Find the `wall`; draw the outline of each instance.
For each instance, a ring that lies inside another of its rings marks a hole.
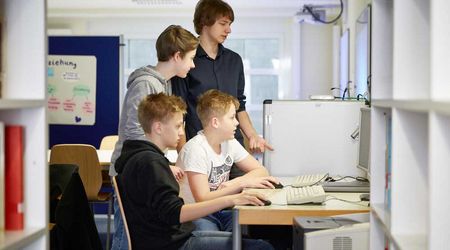
[[[353,96],[354,92],[355,66],[355,25],[356,21],[361,13],[372,1],[370,0],[347,0],[349,4],[346,5],[347,9],[347,15],[345,21],[342,25],[342,30],[349,29],[350,31],[350,80],[353,82],[350,86],[350,92]]]
[[[243,10],[235,7],[235,21],[232,26],[231,39],[249,35],[262,37],[274,33],[282,39],[280,64],[281,76],[280,83],[282,87],[280,94],[281,98],[288,99],[306,98],[311,94],[330,94],[329,89],[332,85],[333,77],[332,50],[332,25],[301,25],[294,21],[294,15],[300,8],[300,3],[298,8],[294,7],[281,10],[275,6],[264,9],[247,8]],[[187,9],[166,10],[157,12],[149,9],[142,12],[127,10],[98,10],[94,9],[86,10],[61,10],[49,9],[48,28],[55,31],[68,30],[75,35],[122,35],[126,38],[155,38],[168,24],[179,24],[193,32],[192,17],[193,8]],[[359,7],[353,7],[353,5],[366,5],[350,0],[351,5],[348,11],[349,20],[353,20]],[[335,12],[330,15],[335,16]]]
[[[322,94],[331,94],[330,89],[332,86],[333,77],[332,79],[333,54],[332,49],[332,25],[325,25],[302,23],[300,26],[300,42],[301,46],[300,51],[301,55],[300,60],[300,99],[308,99],[309,95]]]

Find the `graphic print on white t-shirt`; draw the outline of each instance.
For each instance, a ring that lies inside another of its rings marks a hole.
[[[233,164],[233,160],[230,155],[225,156],[225,160],[223,165],[215,166],[213,161],[211,161],[211,168],[209,173],[208,180],[210,191],[214,191],[217,190],[221,183],[229,180],[229,176],[231,168]]]
[[[224,182],[229,180],[229,174],[232,166],[235,162],[239,162],[245,159],[249,154],[241,144],[235,139],[222,142],[220,146],[222,151],[219,154],[215,152],[209,144],[202,130],[195,136],[185,144],[178,157],[176,165],[181,168],[186,172],[191,172],[203,174],[207,177],[210,191],[215,191]],[[186,204],[194,203],[195,201],[190,188],[189,181],[186,174],[180,184],[180,195],[184,200]]]

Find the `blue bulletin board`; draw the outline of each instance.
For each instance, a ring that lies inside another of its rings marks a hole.
[[[55,118],[49,118],[49,148],[56,144],[67,143],[77,143],[90,144],[97,148],[99,147],[101,139],[107,135],[117,134],[119,117],[119,111],[120,47],[120,36],[50,36],[48,41],[49,45],[48,74],[54,74],[55,74],[55,56],[60,56],[63,58],[76,59],[80,56],[95,58],[95,63],[86,70],[79,73],[80,79],[83,79],[85,72],[93,72],[89,76],[95,75],[94,86],[89,88],[94,97],[89,97],[89,103],[94,110],[89,110],[93,117],[85,115],[73,114],[75,119],[73,123],[65,121],[67,117],[60,118],[65,122],[53,122]],[[55,98],[55,88],[53,84],[49,84],[48,90],[49,108],[55,108],[55,102],[51,102],[50,98]],[[61,102],[60,108],[63,109],[67,103],[68,98],[62,97],[56,100]],[[82,101],[83,109],[89,111],[86,101]],[[72,100],[80,100],[78,96]],[[68,72],[73,76],[74,72]],[[53,77],[49,75],[48,80]],[[80,93],[79,89],[75,93]]]

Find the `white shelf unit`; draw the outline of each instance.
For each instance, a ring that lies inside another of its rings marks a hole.
[[[18,124],[24,127],[24,167],[23,171],[24,185],[23,189],[24,195],[24,229],[17,231],[0,231],[0,249],[48,249],[48,169],[46,155],[48,144],[48,126],[46,112],[46,67],[47,47],[46,24],[46,1],[22,0],[1,0],[0,6],[2,29],[2,92],[0,100],[0,120],[6,124]]]
[[[372,76],[371,163],[371,214],[370,249],[384,249],[387,241],[390,249],[447,249],[450,244],[449,230],[450,220],[450,202],[447,198],[450,188],[450,76],[449,72],[450,58],[450,14],[450,0],[372,0]],[[392,140],[391,147],[391,197],[390,208],[387,207],[385,196],[386,174],[386,119],[387,115],[391,117]]]

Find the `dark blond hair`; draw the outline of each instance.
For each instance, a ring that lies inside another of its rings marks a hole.
[[[221,117],[225,115],[228,111],[231,105],[234,104],[236,111],[239,107],[239,101],[234,97],[228,94],[215,89],[211,89],[199,96],[196,110],[203,127],[206,127],[212,117]]]
[[[199,43],[199,40],[192,33],[178,25],[169,25],[159,36],[156,42],[156,46],[158,61],[164,62],[169,60],[176,52],[180,52],[181,57],[184,58],[185,54],[197,48]]]
[[[186,104],[180,97],[176,96],[169,96],[163,93],[156,94],[151,94],[146,96],[140,103],[138,107],[138,119],[145,133],[151,133],[151,127],[153,123],[158,121],[165,122],[171,118],[177,113],[181,113],[184,115],[186,112]]]
[[[211,26],[215,23],[217,19],[223,17],[228,17],[233,23],[234,19],[234,14],[233,10],[229,4],[221,0],[200,0],[197,4],[195,9],[194,18],[193,23],[194,21],[195,32],[200,35],[201,31],[204,26]]]

